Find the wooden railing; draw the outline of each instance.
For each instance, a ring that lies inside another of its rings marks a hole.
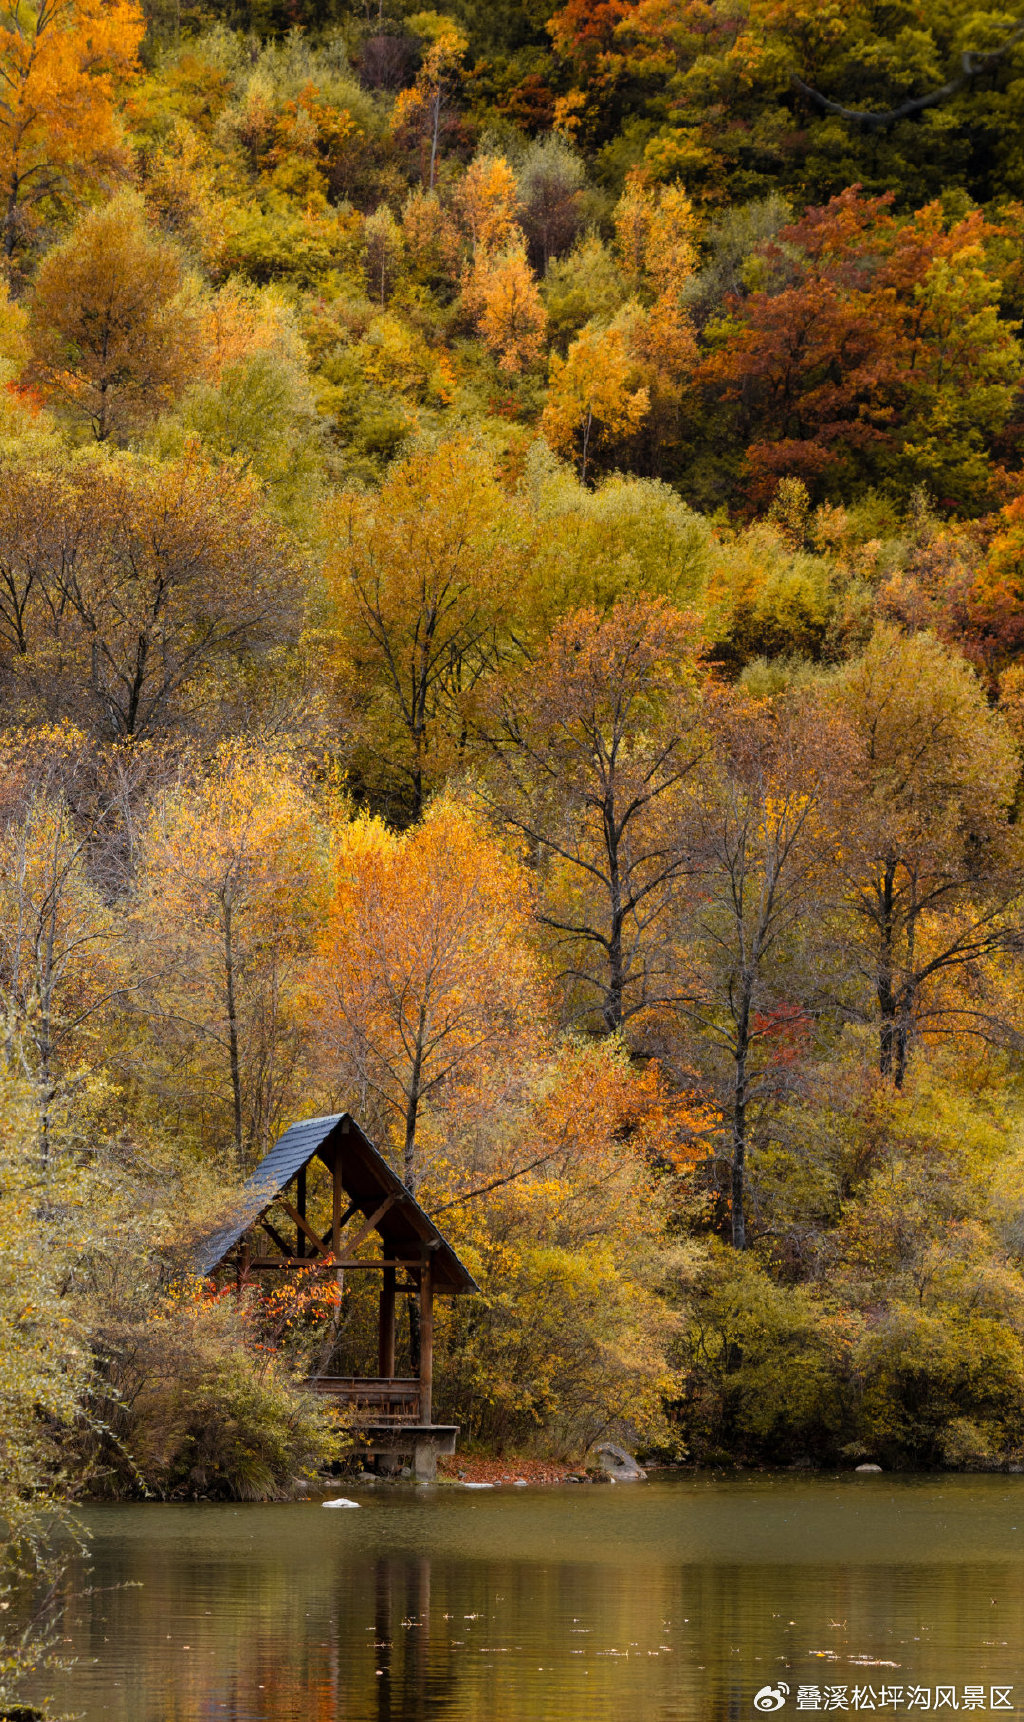
[[[376,1423],[417,1423],[420,1415],[420,1381],[416,1378],[363,1378],[321,1375],[306,1378],[305,1385],[314,1392],[342,1401],[356,1410],[371,1412]]]

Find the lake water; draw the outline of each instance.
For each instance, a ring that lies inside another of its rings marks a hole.
[[[280,1506],[142,1505],[89,1509],[92,1593],[68,1607],[63,1650],[78,1660],[67,1676],[46,1682],[61,1707],[97,1722],[557,1722],[668,1722],[831,1712],[903,1716],[932,1711],[1024,1716],[1024,1477],[752,1476],[726,1480],[690,1477],[625,1486],[471,1491],[450,1487],[344,1488],[361,1510],[326,1511],[316,1502]]]

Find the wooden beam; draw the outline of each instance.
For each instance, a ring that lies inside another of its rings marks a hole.
[[[306,1222],[306,1168],[302,1165],[296,1175],[296,1212],[303,1231],[309,1231]],[[296,1241],[296,1254],[303,1258],[306,1254],[302,1233],[297,1228]]]
[[[353,1240],[346,1240],[346,1248],[352,1255],[369,1236],[383,1217],[399,1199],[398,1195],[392,1194],[370,1215],[362,1229]]]
[[[380,1378],[393,1378],[395,1371],[395,1315],[396,1271],[392,1266],[383,1270],[379,1301],[379,1342],[378,1373]]]
[[[332,1208],[331,1247],[335,1256],[339,1256],[342,1223],[341,1213],[343,1190],[341,1175],[340,1154],[335,1153],[332,1171]],[[350,1213],[354,1211],[355,1203],[350,1207]]]
[[[330,1247],[336,1261],[341,1253],[340,1243],[342,1227],[345,1222],[340,1215],[344,1192],[341,1173],[341,1154],[335,1148],[331,1166],[332,1192],[332,1214],[330,1232]],[[340,1336],[344,1299],[344,1272],[339,1267],[335,1274],[337,1293],[332,1320],[333,1346],[337,1346]],[[356,1212],[356,1204],[350,1203],[348,1214]]]
[[[283,1195],[279,1195],[276,1199],[296,1225],[299,1230],[306,1236],[313,1245],[318,1254],[325,1255],[329,1253],[324,1248],[316,1233],[312,1230],[296,1207],[291,1204]],[[308,1259],[303,1256],[298,1259]]]
[[[290,1247],[265,1216],[260,1216],[259,1225],[265,1230],[279,1249],[284,1257],[290,1256]]]
[[[251,1268],[315,1268],[320,1271],[357,1270],[405,1269],[416,1272],[420,1269],[421,1263],[394,1259],[355,1259],[347,1257],[337,1261],[327,1255],[319,1259],[293,1257],[254,1257],[250,1263]],[[403,1294],[418,1290],[413,1286],[401,1286],[396,1289]]]
[[[430,1425],[432,1421],[433,1320],[433,1282],[431,1261],[428,1256],[422,1263],[420,1276],[420,1420],[422,1425]]]

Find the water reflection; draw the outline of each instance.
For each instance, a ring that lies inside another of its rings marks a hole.
[[[319,1507],[133,1507],[93,1511],[93,1594],[68,1608],[65,1635],[79,1662],[55,1697],[92,1722],[469,1722],[716,1722],[753,1716],[753,1694],[783,1678],[795,1697],[797,1685],[847,1687],[866,1686],[1015,1685],[1013,1715],[1024,1710],[1024,1478],[943,1479],[878,1485],[785,1478],[647,1485],[635,1490],[511,1491],[475,1496],[451,1490],[367,1491],[360,1513],[325,1514]]]

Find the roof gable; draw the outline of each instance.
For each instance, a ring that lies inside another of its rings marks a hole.
[[[389,1198],[394,1199],[375,1227],[388,1255],[416,1262],[428,1251],[435,1288],[439,1294],[475,1292],[479,1288],[446,1239],[349,1113],[297,1121],[280,1137],[243,1187],[241,1209],[233,1223],[209,1237],[197,1250],[196,1269],[202,1275],[212,1272],[303,1167],[318,1155],[329,1168],[340,1155],[341,1180],[350,1200],[367,1219]]]

